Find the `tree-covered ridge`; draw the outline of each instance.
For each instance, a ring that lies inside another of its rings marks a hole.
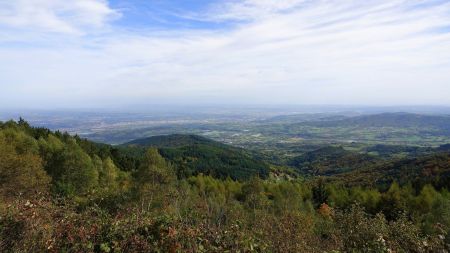
[[[447,187],[437,188],[430,184],[415,187],[408,183],[399,184],[394,182],[384,189],[365,186],[347,187],[344,181],[330,182],[321,178],[263,179],[256,177],[238,181],[199,174],[185,178],[176,176],[176,168],[153,147],[146,149],[118,148],[94,143],[66,134],[30,127],[24,120],[0,124],[0,252],[281,252],[447,252],[450,247],[450,196]],[[117,161],[136,161],[130,163],[133,168],[122,168]]]
[[[45,188],[51,180],[51,189],[64,195],[75,195],[86,194],[91,191],[113,191],[129,185],[130,171],[134,169],[137,163],[133,158],[122,154],[110,146],[97,144],[71,136],[66,133],[52,132],[47,129],[30,127],[27,122],[21,120],[17,123],[12,121],[0,123],[0,135],[2,166],[2,172],[6,181],[13,182],[12,177],[16,178],[19,182],[23,180],[33,182],[26,184],[29,190],[38,189],[37,186]],[[26,170],[33,168],[33,173]],[[129,163],[131,168],[125,168]]]
[[[146,138],[138,139],[122,144],[125,146],[133,146],[133,145],[145,147],[170,148],[175,148],[187,146],[198,145],[207,145],[221,147],[226,147],[226,145],[216,141],[211,140],[207,138],[201,136],[188,134],[172,134],[168,135],[153,136]]]
[[[378,144],[371,146],[367,147],[364,151],[381,157],[388,158],[398,157],[399,156],[414,157],[436,151],[442,151],[445,147],[445,145],[436,149],[429,147],[410,146],[400,145],[392,145]]]
[[[411,183],[416,189],[420,189],[423,185],[430,184],[439,189],[450,185],[450,152],[443,146],[436,148],[408,147],[403,146],[381,145],[368,147],[366,151],[376,152],[376,156],[347,150],[339,146],[329,146],[308,152],[291,159],[288,164],[292,166],[301,174],[307,176],[323,176],[330,180],[334,180],[349,185],[368,186],[382,188],[386,188],[394,182],[405,184]],[[405,153],[405,155],[398,156],[399,153]]]
[[[289,165],[293,166],[298,169],[301,173],[311,175],[329,175],[327,176],[343,173],[360,168],[370,166],[374,164],[379,160],[376,157],[365,154],[361,154],[354,152],[348,151],[341,147],[327,146],[329,147],[320,148],[316,150],[308,152],[300,156],[294,157],[289,161]]]
[[[197,135],[188,135],[175,134],[171,135],[156,136],[132,141],[122,145],[128,147],[157,147],[163,157],[173,163],[176,168],[179,177],[187,177],[201,173],[219,178],[225,178],[229,177],[236,180],[244,180],[254,176],[258,176],[262,178],[267,178],[269,174],[269,166],[265,163],[253,158],[249,153],[242,149],[223,144]]]
[[[388,186],[394,182],[405,184],[412,183],[417,189],[427,184],[431,184],[437,188],[447,188],[450,184],[450,151],[444,151],[440,152],[438,151],[431,154],[417,156],[413,158],[395,159],[380,162],[372,166],[360,167],[361,169],[338,175],[339,180],[347,182],[349,184],[356,185]]]

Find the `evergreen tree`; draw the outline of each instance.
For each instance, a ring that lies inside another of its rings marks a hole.
[[[329,195],[326,188],[323,178],[319,178],[319,179],[313,187],[312,189],[313,197],[313,198],[316,208],[320,206],[323,203],[327,203]]]

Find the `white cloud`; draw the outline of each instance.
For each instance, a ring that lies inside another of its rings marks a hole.
[[[0,25],[4,25],[17,28],[34,31],[38,30],[50,32],[80,34],[86,29],[100,28],[107,24],[109,20],[121,14],[110,8],[105,0],[0,0]]]
[[[210,10],[205,14],[196,16],[201,19],[218,20],[251,20],[260,19],[275,15],[285,11],[289,12],[303,4],[307,4],[308,1],[304,0],[284,0],[280,1],[268,0],[242,0],[240,1],[226,1],[223,3],[217,4],[212,6]]]
[[[190,102],[217,102],[347,104],[450,104],[450,30],[450,3],[424,0],[403,1],[399,0],[383,1],[379,0],[361,1],[312,1],[248,0],[212,6],[207,14],[190,15],[190,18],[218,22],[226,20],[239,21],[233,28],[224,30],[213,29],[154,32],[144,31],[139,32],[116,30],[100,37],[72,39],[58,37],[51,39],[45,38],[46,47],[13,48],[0,46],[0,86],[9,85],[0,98],[13,97],[32,103],[39,101],[58,101],[72,106],[87,100],[93,103]],[[59,19],[78,29],[80,23]],[[81,11],[77,16],[92,15],[89,11]],[[103,25],[105,21],[97,21],[89,25],[97,24]],[[60,44],[69,42],[65,47]]]

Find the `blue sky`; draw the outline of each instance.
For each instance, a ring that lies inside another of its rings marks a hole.
[[[222,28],[226,24],[222,22],[218,23],[210,22],[189,18],[189,16],[207,10],[208,7],[218,2],[203,0],[179,0],[169,1],[165,0],[145,1],[126,1],[120,0],[118,1],[110,1],[110,7],[119,10],[123,14],[121,19],[116,20],[115,25],[121,26],[125,28],[144,29],[170,29],[174,30],[187,29],[207,29]]]
[[[239,1],[173,0],[108,1],[104,0],[0,0],[0,107],[117,107],[135,104],[319,104],[372,105],[450,105],[450,1],[437,0],[341,1],[319,0],[243,0]]]

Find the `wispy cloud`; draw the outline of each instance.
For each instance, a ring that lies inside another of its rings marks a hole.
[[[72,1],[50,0],[15,0],[13,1],[5,0],[0,2],[0,25],[5,25],[13,27],[17,29],[32,30],[38,30],[48,32],[68,33],[79,34],[89,28],[102,28],[110,19],[119,17],[120,13],[110,8],[105,0],[78,0]]]
[[[216,21],[248,21],[259,20],[283,13],[291,13],[298,8],[312,4],[309,0],[286,0],[282,1],[264,0],[244,0],[240,1],[227,1],[221,2],[211,5],[205,13],[196,13],[191,16],[191,18],[203,20]]]
[[[102,7],[82,9],[71,5],[69,15],[53,5],[45,7],[46,12],[69,27],[55,25],[33,26],[43,30],[38,36],[45,46],[29,45],[25,48],[8,45],[0,46],[0,86],[9,86],[0,98],[22,98],[30,103],[49,98],[72,105],[87,100],[93,104],[159,102],[210,102],[368,104],[450,104],[450,30],[450,3],[446,1],[427,0],[391,1],[372,0],[368,1],[248,0],[215,2],[196,14],[189,10],[179,15],[186,21],[195,20],[226,25],[227,29],[142,29],[137,30],[132,27],[114,27],[81,37],[62,36],[48,37],[47,31],[69,32],[106,26],[111,17],[118,14],[104,1],[85,1]],[[20,13],[8,19],[34,20],[36,16]],[[0,23],[17,26],[14,22],[4,20],[4,11],[0,11]],[[23,37],[22,31],[11,31],[10,37]],[[79,20],[92,20],[85,24]],[[91,19],[85,15],[97,17]]]

